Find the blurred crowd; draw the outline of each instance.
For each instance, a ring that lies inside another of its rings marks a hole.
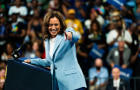
[[[78,61],[84,73],[85,77],[89,77],[89,85],[93,86],[91,90],[96,87],[104,87],[107,81],[105,78],[107,78],[111,75],[112,69],[115,65],[117,65],[124,69],[130,68],[133,72],[132,77],[140,77],[140,71],[139,73],[140,65],[140,7],[140,0],[128,0],[119,8],[114,6],[109,3],[109,0],[5,0],[0,0],[0,88],[2,88],[4,82],[6,69],[6,61],[14,58],[12,55],[14,51],[22,45],[23,46],[20,52],[20,57],[33,58],[39,57],[40,58],[45,58],[45,52],[43,42],[43,34],[45,30],[43,23],[43,18],[45,14],[49,11],[60,11],[64,16],[67,27],[73,27],[75,31],[81,34],[81,38],[76,45],[77,49],[77,53]],[[98,77],[105,79],[98,81]],[[138,79],[137,83],[139,86],[140,82]],[[140,90],[140,87],[137,87],[137,90]]]

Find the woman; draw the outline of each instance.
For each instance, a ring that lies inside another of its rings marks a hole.
[[[35,9],[34,12],[34,14],[30,20],[28,24],[27,35],[29,35],[32,42],[33,42],[38,39],[41,39],[42,37],[42,27],[43,21],[40,17],[40,11],[37,9]]]
[[[44,37],[45,37],[45,44],[46,58],[45,60],[39,59],[35,59],[25,60],[26,63],[29,63],[44,66],[49,66],[49,64],[51,68],[51,72],[53,79],[53,90],[57,89],[56,88],[56,82],[55,84],[56,80],[58,85],[59,90],[84,90],[84,89],[86,86],[85,80],[83,74],[79,65],[77,61],[75,44],[78,40],[80,37],[81,36],[72,29],[74,28],[66,28],[63,17],[59,12],[49,12],[45,15],[44,20],[45,29],[46,29]]]
[[[2,53],[1,58],[1,60],[6,61],[7,61],[7,60],[12,58],[12,53],[14,48],[12,44],[13,43],[8,42],[6,45],[6,50]]]
[[[84,37],[87,49],[88,52],[86,53],[89,53],[93,60],[97,58],[103,58],[106,47],[106,41],[105,36],[102,32],[102,30],[98,21],[97,20],[93,20],[91,23],[90,30],[88,30],[84,33],[86,33]]]
[[[105,45],[106,42],[104,41],[106,40],[104,34],[103,35],[101,27],[98,21],[97,20],[93,20],[91,23],[90,30],[89,30],[85,33],[87,33],[87,36],[85,36],[88,41],[89,41],[89,45],[92,44],[93,44],[93,42],[97,44],[99,45],[97,46],[101,46]]]

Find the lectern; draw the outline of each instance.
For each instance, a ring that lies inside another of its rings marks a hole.
[[[34,65],[24,63],[19,60],[8,60],[7,71],[6,79],[5,83],[4,90],[52,90],[52,81],[50,71],[44,68],[39,67]]]

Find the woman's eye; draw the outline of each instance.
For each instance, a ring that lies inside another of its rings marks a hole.
[[[55,24],[55,26],[58,26],[58,24]]]
[[[53,26],[53,24],[49,24],[49,26]]]
[[[54,26],[52,25],[57,26],[59,25],[57,24],[49,24],[49,26]]]

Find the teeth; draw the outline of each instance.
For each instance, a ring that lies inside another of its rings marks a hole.
[[[51,30],[51,32],[56,32],[58,30]]]
[[[50,30],[53,31],[58,31],[56,30]]]
[[[56,30],[52,30],[52,32],[56,32]]]

